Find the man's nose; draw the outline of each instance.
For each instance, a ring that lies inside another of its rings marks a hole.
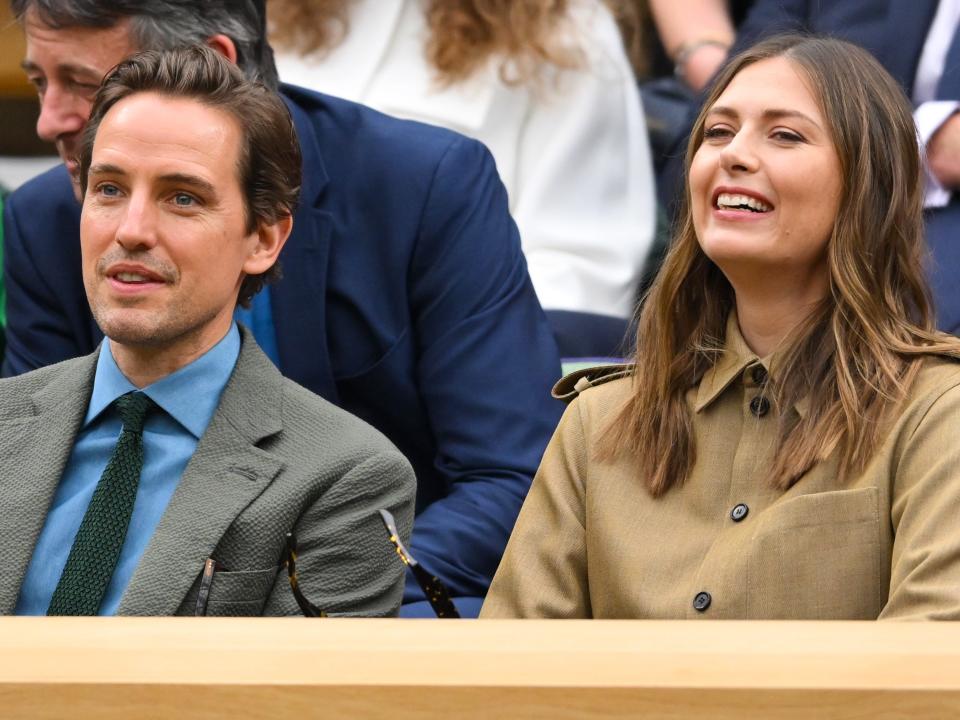
[[[157,225],[156,209],[148,199],[134,194],[125,205],[124,212],[116,232],[116,242],[129,251],[152,248],[156,245]]]
[[[40,104],[40,115],[37,122],[36,130],[39,137],[48,142],[55,143],[62,135],[72,135],[80,132],[85,125],[88,118],[87,109],[87,104],[70,92],[64,91],[54,86],[49,86],[45,91]]]

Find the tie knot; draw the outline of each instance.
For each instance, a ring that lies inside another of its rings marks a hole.
[[[123,423],[123,429],[137,434],[142,433],[145,417],[154,404],[150,398],[141,392],[129,392],[116,399],[115,404]]]

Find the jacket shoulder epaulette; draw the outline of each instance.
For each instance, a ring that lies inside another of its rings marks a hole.
[[[553,397],[568,403],[585,390],[605,383],[632,375],[634,371],[635,365],[631,364],[620,364],[606,365],[584,368],[568,374],[559,380],[554,386],[551,393]]]

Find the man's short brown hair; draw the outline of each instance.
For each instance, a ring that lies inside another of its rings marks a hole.
[[[134,55],[118,65],[107,75],[96,97],[82,141],[79,160],[81,193],[85,195],[94,142],[100,124],[114,104],[137,93],[150,92],[172,97],[194,99],[206,105],[229,113],[241,127],[243,141],[239,150],[238,175],[245,202],[247,232],[252,232],[259,222],[270,224],[293,214],[299,197],[301,182],[301,151],[290,114],[279,95],[257,82],[247,80],[239,68],[211,48],[197,45],[168,51],[146,51]],[[263,274],[245,277],[239,292],[238,304],[248,308],[251,299],[266,284],[280,278],[279,262]]]

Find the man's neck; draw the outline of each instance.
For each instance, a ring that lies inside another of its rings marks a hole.
[[[109,339],[109,346],[116,365],[126,378],[137,388],[144,388],[174,373],[192,363],[211,349],[224,338],[232,325],[232,320],[226,331],[214,337],[213,342],[208,338],[181,338],[173,345],[168,346],[132,344],[126,344]]]

